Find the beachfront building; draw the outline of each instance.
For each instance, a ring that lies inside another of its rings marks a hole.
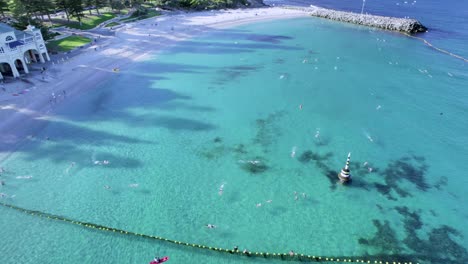
[[[23,31],[17,30],[4,23],[0,23],[0,79],[3,79],[3,75],[10,75],[14,77],[19,77],[21,73],[30,73],[27,64],[40,61],[41,63],[45,63],[45,59],[50,62],[50,59],[40,29],[37,29],[33,26],[29,25],[26,30]]]

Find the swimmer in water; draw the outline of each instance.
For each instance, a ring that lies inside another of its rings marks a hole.
[[[105,165],[107,165],[111,163],[107,160],[104,160],[103,163]]]
[[[316,131],[315,138],[319,138],[320,136],[320,131],[318,128]]]
[[[260,161],[256,160],[250,160],[246,162],[253,164],[254,165],[256,165],[260,163]]]
[[[111,189],[111,187],[107,185],[105,185],[104,188],[108,190],[109,189]]]
[[[270,200],[267,200],[266,203],[271,203],[272,202],[271,198]]]
[[[299,106],[300,111],[301,110],[303,109],[303,105],[301,103]]]
[[[284,75],[280,75],[280,77],[278,78],[282,79],[286,76]]]
[[[291,153],[291,157],[294,158],[296,154],[296,149],[297,149],[295,145],[292,149]]]
[[[66,169],[66,173],[68,174],[69,170],[74,167],[75,163],[76,162],[71,162],[70,166]]]
[[[138,187],[140,185],[137,183],[133,183],[135,184],[130,184],[129,187],[134,188]]]
[[[376,110],[379,110],[381,107],[381,105],[378,105],[376,108]]]
[[[261,205],[263,204],[260,203],[256,204],[256,206],[257,208],[263,206]]]
[[[224,185],[224,183],[220,186],[218,194],[221,196],[223,193],[225,183]]]
[[[207,224],[206,227],[212,229],[216,228],[216,226],[211,224]]]
[[[368,170],[370,174],[373,170],[373,168],[369,167]]]
[[[373,138],[366,132],[364,132],[364,133],[366,137],[370,142],[374,142]]]
[[[17,176],[16,179],[29,179],[33,178],[33,176]]]
[[[302,197],[305,199],[307,197],[306,193],[302,193]]]
[[[364,168],[365,167],[369,164],[368,163],[366,160],[363,164]]]

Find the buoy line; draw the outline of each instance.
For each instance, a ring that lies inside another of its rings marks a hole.
[[[83,222],[60,216],[38,211],[30,210],[0,202],[0,205],[8,208],[13,209],[32,216],[36,216],[53,220],[61,221],[81,226],[87,228],[110,232],[118,234],[127,235],[155,240],[158,240],[183,246],[215,251],[247,257],[270,258],[274,258],[279,260],[292,261],[331,262],[349,262],[375,264],[413,264],[413,262],[404,262],[395,260],[389,261],[364,259],[364,257],[360,258],[354,257],[327,257],[295,253],[281,253],[259,252],[254,252],[250,251],[248,252],[231,249],[226,249],[218,247],[214,247],[191,243],[184,242],[165,238],[157,236],[150,235],[123,230],[96,224],[87,222]]]

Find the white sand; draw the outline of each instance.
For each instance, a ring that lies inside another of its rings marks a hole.
[[[85,52],[77,56],[54,65],[48,69],[45,75],[45,81],[41,80],[41,75],[27,78],[34,80],[30,85],[18,80],[8,85],[8,92],[0,91],[0,162],[10,155],[18,146],[21,141],[34,135],[40,128],[32,125],[40,122],[31,122],[35,119],[53,119],[53,110],[56,105],[65,103],[72,97],[97,87],[112,74],[124,74],[129,65],[133,62],[144,60],[149,55],[173,45],[177,42],[211,30],[231,27],[236,25],[258,21],[306,16],[305,12],[297,10],[291,10],[273,7],[272,8],[228,10],[188,13],[162,16],[148,19],[129,24],[117,29],[114,37],[98,39],[98,51],[93,50],[95,46],[88,47]],[[14,91],[23,91],[26,87],[30,90],[17,96],[11,96]],[[51,102],[53,92],[57,98],[57,102]],[[119,72],[112,72],[113,68],[119,68]]]

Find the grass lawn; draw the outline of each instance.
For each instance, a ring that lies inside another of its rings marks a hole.
[[[81,27],[79,23],[75,18],[71,18],[69,23],[65,19],[55,20],[54,23],[54,27],[56,23],[57,24],[60,24],[56,26],[60,26],[64,25],[71,28],[86,30],[94,28],[101,23],[111,19],[115,17],[115,14],[109,13],[104,13],[99,16],[94,14],[92,15],[86,14],[85,13],[86,17],[82,18],[82,23]]]
[[[52,41],[48,43],[47,44],[47,48],[51,51],[58,51],[65,52],[71,50],[75,48],[91,42],[91,39],[85,37],[77,36],[71,36],[58,40]]]
[[[116,22],[112,22],[108,24],[104,27],[111,27],[116,26],[121,24]]]

